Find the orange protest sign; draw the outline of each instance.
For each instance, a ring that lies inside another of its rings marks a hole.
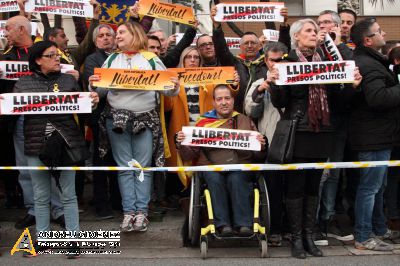
[[[142,15],[158,18],[172,21],[193,26],[195,23],[195,18],[192,7],[187,7],[182,5],[165,3],[152,0],[140,0],[139,3],[140,5],[139,14]]]
[[[234,84],[234,71],[235,71],[234,67],[200,67],[198,68],[172,68],[167,70],[176,72],[180,80],[181,84],[190,85],[195,85],[202,84],[200,85],[213,84]]]
[[[176,73],[169,71],[145,70],[119,69],[98,68],[94,68],[94,75],[99,75],[100,79],[99,81],[93,83],[93,85],[97,87],[101,87],[111,89],[121,89],[144,90],[169,90],[174,88],[174,84],[170,81],[171,77],[176,77]]]

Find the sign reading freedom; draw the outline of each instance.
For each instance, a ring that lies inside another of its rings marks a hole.
[[[200,67],[198,68],[171,68],[167,70],[176,72],[180,80],[181,84],[190,85],[195,85],[202,84],[200,85],[213,84],[234,84],[234,71],[235,71],[234,67]]]
[[[185,136],[185,138],[181,145],[193,146],[197,146],[219,148],[230,149],[261,151],[261,146],[260,142],[256,138],[260,133],[256,131],[227,129],[221,128],[199,127],[182,127],[182,130]]]
[[[216,17],[214,17],[215,21],[223,22],[230,21],[236,22],[257,21],[271,21],[284,22],[284,17],[280,15],[280,11],[284,6],[284,2],[243,2],[241,3],[223,3],[216,5],[217,9]]]
[[[317,84],[324,84],[353,83],[354,79],[355,61],[324,61],[320,62],[307,62],[285,63],[278,63],[274,66],[279,70],[279,80],[275,81],[277,85]]]
[[[8,93],[2,94],[3,99],[0,99],[1,105],[0,113],[3,115],[18,115],[25,114],[23,115],[36,114],[61,114],[84,113],[91,113],[91,103],[90,92],[59,92],[57,93],[49,92],[47,93]]]

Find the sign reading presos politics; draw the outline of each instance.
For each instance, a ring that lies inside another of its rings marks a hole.
[[[319,84],[342,83],[353,83],[354,79],[355,61],[322,61],[320,62],[310,62],[282,63],[278,63],[274,66],[279,70],[279,80],[275,81],[277,85],[307,84]]]
[[[185,136],[184,140],[181,145],[219,148],[230,149],[261,151],[261,146],[260,142],[255,138],[261,133],[254,131],[244,130],[224,129],[220,128],[198,127],[182,127],[182,130]]]
[[[0,61],[0,68],[2,71],[2,75],[1,73],[0,79],[11,80],[18,80],[20,77],[33,74],[29,71],[29,63],[26,61]],[[61,72],[64,73],[70,70],[71,70],[75,69],[73,65],[65,64],[61,64]]]
[[[264,29],[263,31],[263,35],[265,36],[267,41],[276,42],[280,41],[279,40],[279,31],[275,30]]]
[[[90,95],[90,92],[61,92],[57,93],[51,92],[46,93],[8,93],[2,94],[2,99],[0,99],[0,111],[1,115],[15,115],[44,114],[58,114],[81,113],[91,113],[92,107]]]
[[[166,3],[161,2],[152,0],[139,0],[140,5],[139,14],[157,18],[163,19],[193,26],[196,22],[196,21],[192,7],[187,7],[182,5]]]
[[[28,0],[25,4],[25,12],[34,12],[51,14],[55,14],[71,16],[84,17],[93,17],[93,6],[91,5],[89,0]]]
[[[5,38],[5,27],[7,20],[0,20],[0,38]],[[31,29],[32,27],[31,35],[36,36],[38,26],[36,22],[31,22]]]
[[[284,17],[280,15],[280,11],[284,6],[284,2],[242,2],[238,3],[224,3],[216,5],[217,9],[216,17],[214,17],[215,21],[223,22],[230,21],[239,21],[243,22],[250,21],[273,21],[282,22],[284,21]]]
[[[200,85],[215,84],[234,84],[234,71],[235,71],[234,67],[200,67],[198,68],[171,68],[167,70],[171,71],[176,72],[178,77],[180,80],[181,84],[190,85],[195,85],[202,84]]]
[[[226,42],[229,49],[240,49],[240,42],[241,38],[233,37],[225,37]]]
[[[5,12],[11,12],[18,11],[20,10],[18,4],[16,0],[0,0],[0,13]]]
[[[146,70],[120,69],[99,68],[94,68],[94,74],[100,77],[100,81],[93,82],[93,86],[105,88],[110,89],[121,89],[144,90],[167,90],[174,89],[174,83],[171,82],[171,77],[177,77],[177,73],[170,71]]]

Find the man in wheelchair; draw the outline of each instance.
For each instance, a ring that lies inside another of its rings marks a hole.
[[[219,236],[226,237],[233,236],[235,233],[242,237],[251,236],[253,233],[252,227],[253,219],[253,209],[251,200],[252,192],[252,178],[249,172],[237,171],[230,171],[226,172],[203,172],[202,175],[206,182],[211,195],[211,199],[214,215],[214,223],[219,233]],[[256,161],[262,161],[266,155],[266,138],[260,134],[256,137],[262,147],[261,151],[256,151],[214,148],[190,146],[180,145],[185,138],[185,134],[181,131],[176,134],[176,145],[182,157],[186,160],[193,160],[196,165],[240,164],[254,163]],[[198,127],[209,127],[258,131],[256,127],[250,118],[233,110],[234,106],[234,97],[233,93],[227,85],[219,85],[214,88],[213,95],[213,105],[214,109],[202,115],[195,125]]]

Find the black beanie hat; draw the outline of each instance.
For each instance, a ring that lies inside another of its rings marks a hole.
[[[51,41],[40,41],[35,43],[29,48],[28,57],[29,67],[31,72],[41,72],[40,70],[40,66],[36,63],[36,59],[41,58],[45,50],[51,47],[57,47],[56,43],[55,43]]]

